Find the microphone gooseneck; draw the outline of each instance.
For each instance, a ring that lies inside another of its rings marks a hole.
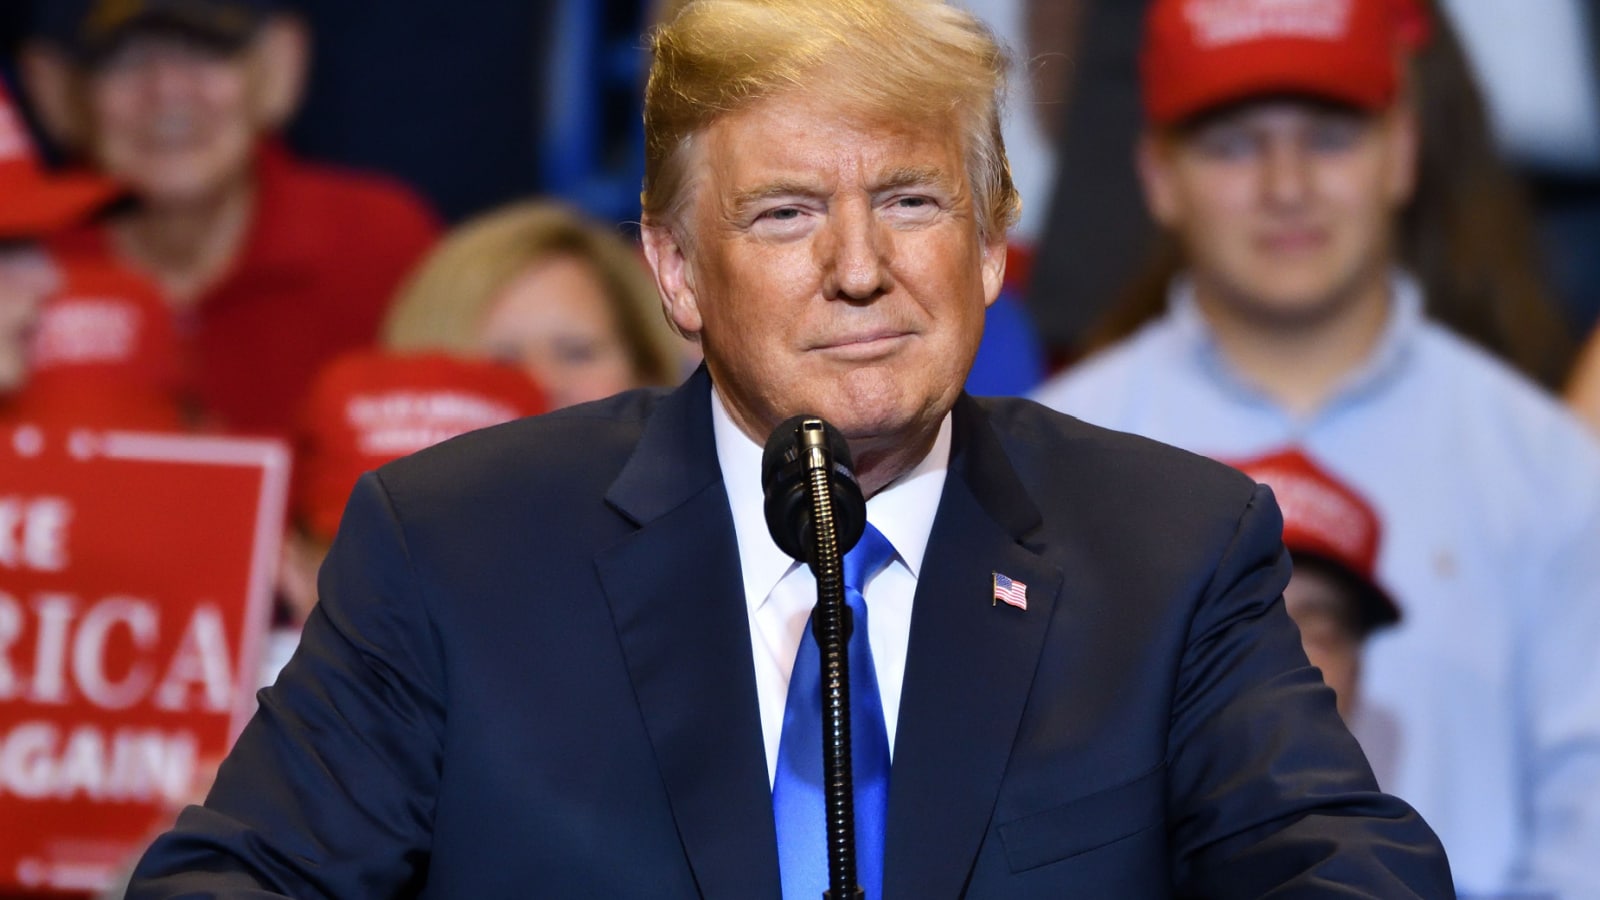
[[[766,443],[762,466],[766,522],[774,540],[786,553],[810,566],[816,579],[818,599],[811,622],[821,657],[824,802],[829,887],[823,900],[863,900],[857,870],[850,714],[850,684],[847,648],[851,624],[845,600],[841,557],[860,540],[866,525],[865,499],[850,467],[850,452],[842,435],[818,416],[798,415],[779,425]]]

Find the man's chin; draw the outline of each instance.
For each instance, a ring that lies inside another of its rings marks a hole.
[[[1340,279],[1302,275],[1298,277],[1264,278],[1253,286],[1238,292],[1234,304],[1244,316],[1263,326],[1295,330],[1319,325],[1338,313],[1349,291],[1340,291]]]
[[[919,443],[924,431],[930,433],[936,429],[943,414],[920,408],[909,410],[901,407],[885,408],[852,408],[834,410],[831,415],[824,413],[823,417],[846,437],[855,453],[867,448],[884,448]]]

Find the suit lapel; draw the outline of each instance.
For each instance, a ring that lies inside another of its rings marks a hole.
[[[1062,580],[1060,571],[1025,542],[1041,520],[977,403],[964,396],[957,406],[951,464],[918,583],[892,769],[886,856],[886,897],[902,900],[960,896],[987,829]],[[995,572],[1026,585],[1026,610],[993,601]]]
[[[737,544],[712,437],[708,377],[703,368],[683,387],[665,399],[650,419],[633,457],[610,489],[606,500],[641,527],[634,534],[600,555],[597,564],[646,729],[654,749],[684,849],[702,897],[735,900],[779,896],[775,836]]]

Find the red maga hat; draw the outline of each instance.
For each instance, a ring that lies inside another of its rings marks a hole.
[[[1284,94],[1314,96],[1364,109],[1382,109],[1398,96],[1402,52],[1420,39],[1407,33],[1420,13],[1413,0],[1155,0],[1148,15],[1141,59],[1144,102],[1148,119],[1156,125],[1172,125],[1202,113],[1254,97]]]
[[[1374,508],[1361,496],[1298,450],[1290,449],[1232,465],[1273,490],[1284,519],[1283,541],[1293,556],[1318,558],[1346,573],[1361,590],[1359,616],[1364,629],[1394,623],[1400,619],[1399,607],[1377,581],[1375,571],[1382,526]]]
[[[16,414],[30,420],[72,425],[139,430],[179,430],[185,426],[179,395],[179,346],[170,309],[149,280],[107,261],[70,259],[63,261],[64,287],[42,305],[30,345],[28,381],[15,399]]]
[[[363,473],[392,460],[469,431],[546,411],[549,405],[540,389],[519,369],[500,362],[468,360],[441,354],[397,355],[374,351],[348,354],[332,362],[316,377],[296,432],[293,517],[315,537],[332,538],[352,488]]]
[[[110,180],[86,173],[52,174],[44,169],[30,135],[4,84],[0,81],[0,241],[38,239],[57,233],[80,222],[118,196],[120,188]]]

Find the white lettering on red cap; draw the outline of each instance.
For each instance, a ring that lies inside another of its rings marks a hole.
[[[1276,471],[1268,469],[1257,474],[1258,480],[1271,485],[1286,521],[1295,523],[1301,530],[1312,533],[1348,558],[1362,557],[1364,544],[1371,539],[1366,522],[1359,508],[1346,496],[1330,486],[1293,471]]]
[[[140,312],[123,301],[109,298],[71,298],[47,304],[41,312],[32,350],[34,366],[41,368],[59,365],[114,364],[130,361],[135,355],[141,322]]]
[[[1192,29],[1194,44],[1203,49],[1214,49],[1257,40],[1277,38],[1292,38],[1333,41],[1343,38],[1348,31],[1354,0],[1190,0],[1185,9],[1185,16]]]
[[[469,431],[505,422],[518,417],[519,413],[515,408],[483,397],[457,391],[440,390],[436,391],[400,391],[352,397],[346,405],[347,424],[356,432],[359,453],[371,456],[396,456],[408,454]]]

